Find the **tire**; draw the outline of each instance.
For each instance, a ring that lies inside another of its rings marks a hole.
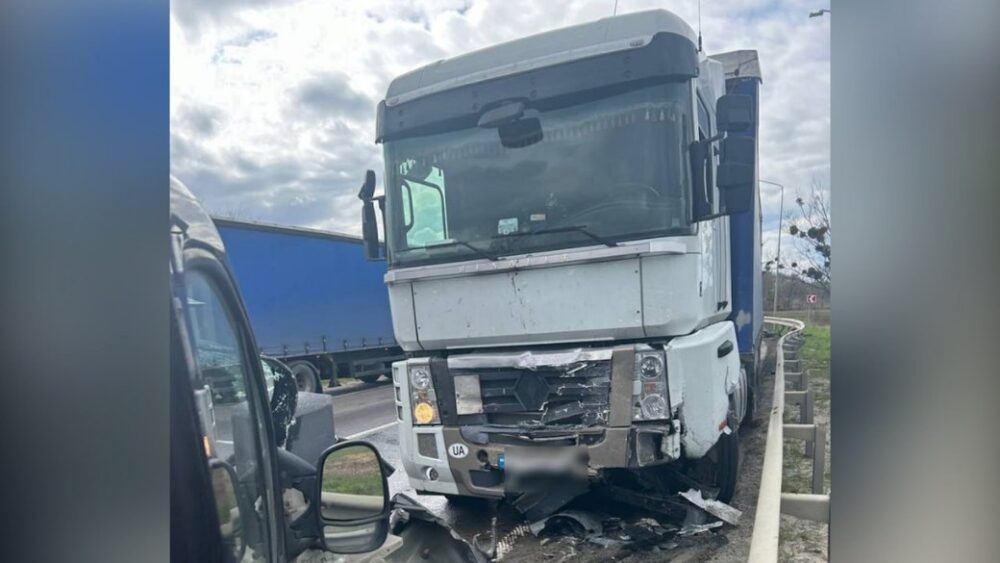
[[[358,376],[357,379],[365,383],[373,383],[379,379],[381,375],[374,375]]]
[[[739,477],[740,461],[740,440],[738,431],[733,431],[728,434],[724,433],[720,435],[718,440],[706,454],[688,467],[687,476],[701,483],[706,487],[718,490],[717,500],[726,503],[730,502],[735,493]],[[730,416],[735,417],[731,406]]]
[[[296,384],[300,392],[306,392],[317,393],[322,392],[318,371],[312,363],[304,360],[298,360],[287,364],[295,378]]]
[[[748,373],[746,377],[747,393],[747,403],[744,417],[741,423],[742,425],[753,426],[758,412],[759,388],[759,374],[755,368],[752,373]]]
[[[718,500],[728,504],[734,496],[739,475],[740,459],[740,442],[737,431],[729,434],[723,434],[714,448],[718,448],[717,459],[714,463],[714,486],[719,489]]]

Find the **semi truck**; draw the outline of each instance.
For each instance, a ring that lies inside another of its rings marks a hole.
[[[261,354],[282,360],[292,370],[300,391],[321,392],[323,379],[336,386],[338,377],[351,377],[370,383],[389,373],[392,362],[403,358],[403,352],[394,339],[387,291],[383,282],[386,265],[366,260],[362,240],[348,235],[306,228],[297,228],[215,217],[214,221],[224,242],[253,326]]]
[[[375,176],[370,170],[360,192],[364,238],[369,258],[388,260],[386,276],[395,338],[409,357],[392,365],[402,462],[413,488],[424,493],[508,499],[525,514],[555,509],[596,482],[661,491],[696,483],[704,493],[728,502],[739,475],[739,425],[751,420],[760,380],[761,293],[760,208],[757,175],[758,94],[762,78],[756,51],[748,50],[705,56],[693,28],[669,11],[655,10],[616,16],[535,35],[430,64],[393,79],[377,109],[376,142],[383,144],[385,169],[382,195],[375,195]],[[376,218],[380,211],[385,230],[383,250]]]

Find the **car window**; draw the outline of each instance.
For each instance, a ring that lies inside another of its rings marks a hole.
[[[270,548],[266,474],[263,468],[268,454],[262,449],[260,436],[261,410],[259,401],[251,402],[249,395],[253,374],[248,361],[260,361],[246,350],[232,313],[217,286],[208,275],[197,270],[187,270],[187,307],[196,362],[199,368],[193,386],[203,433],[203,441],[213,479],[213,493],[219,515],[223,540],[232,550],[235,561],[267,560]]]

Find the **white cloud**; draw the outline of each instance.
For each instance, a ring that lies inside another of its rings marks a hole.
[[[392,77],[430,62],[518,37],[610,15],[613,1],[456,0],[343,2],[323,0],[287,0],[213,1],[173,0],[171,24],[171,169],[200,197],[210,212],[266,221],[359,233],[356,193],[367,167],[381,172],[381,148],[373,143],[375,107]],[[813,181],[829,189],[830,70],[829,17],[807,18],[816,3],[797,0],[733,0],[717,3],[705,0],[701,9],[706,53],[749,48],[759,49],[764,77],[760,139],[760,177],[785,184],[786,212],[798,191],[805,196]],[[765,229],[776,229],[779,196],[777,188],[763,185]],[[697,2],[674,2],[669,8],[695,27],[697,23]],[[619,13],[664,7],[661,1],[619,0]]]

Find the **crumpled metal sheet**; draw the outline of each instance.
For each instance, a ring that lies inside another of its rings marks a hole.
[[[682,537],[694,535],[716,528],[723,526],[723,521],[715,521],[704,524],[688,524],[681,528],[677,533],[677,535]]]
[[[738,525],[742,512],[734,507],[717,500],[703,498],[701,492],[694,489],[690,489],[678,494],[696,506],[729,524],[734,526]]]
[[[573,350],[561,351],[550,351],[511,353],[459,355],[448,357],[448,369],[514,368],[531,370],[548,367],[562,367],[580,363],[600,361],[610,361],[613,353],[612,349],[596,349],[578,348]]]
[[[423,563],[427,561],[443,561],[461,563],[487,563],[487,557],[462,537],[442,519],[418,502],[404,494],[398,493],[392,498],[393,514],[390,520],[392,533],[402,538],[402,546],[385,558],[387,563]]]

